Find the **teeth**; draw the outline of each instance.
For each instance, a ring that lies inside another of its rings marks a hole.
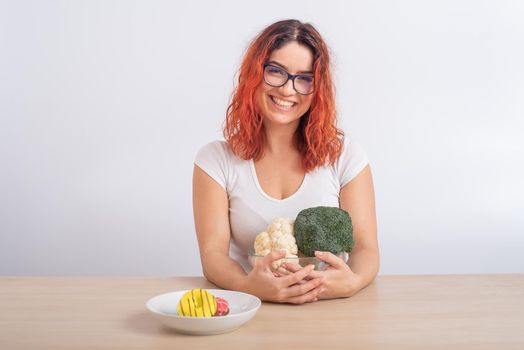
[[[272,100],[279,105],[283,107],[288,108],[294,105],[294,102],[291,102],[279,99],[273,96],[272,95]]]

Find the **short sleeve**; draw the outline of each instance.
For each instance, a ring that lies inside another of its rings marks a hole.
[[[210,176],[212,178],[227,192],[228,187],[229,163],[229,157],[227,148],[227,144],[223,141],[213,141],[202,147],[198,152],[195,158],[194,163]]]
[[[344,145],[343,150],[339,158],[335,164],[335,171],[338,177],[340,185],[340,188],[342,188],[361,172],[369,162],[367,155],[359,143],[346,135],[344,138]]]

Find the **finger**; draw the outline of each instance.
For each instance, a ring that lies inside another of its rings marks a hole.
[[[271,265],[273,261],[278,260],[286,256],[286,251],[284,250],[280,250],[278,251],[272,251],[266,255],[261,259],[260,260],[261,267],[271,269]]]
[[[288,271],[292,272],[296,272],[303,268],[303,266],[298,263],[294,262],[284,261],[281,266],[283,268]]]
[[[277,268],[279,269],[273,271],[273,275],[276,277],[283,277],[288,275],[292,272],[290,272],[286,270],[282,267]]]
[[[285,297],[290,297],[302,295],[307,293],[311,290],[316,288],[322,285],[323,279],[324,278],[316,278],[305,282],[296,284],[287,288],[284,293]]]
[[[276,271],[277,271],[283,276],[291,274],[289,273],[292,273],[287,270],[281,265]]]
[[[290,286],[297,283],[302,280],[312,272],[314,267],[313,265],[309,265],[287,276],[281,278],[281,280],[284,286]]]
[[[338,269],[345,268],[347,267],[346,263],[340,258],[336,256],[330,252],[315,251],[315,256],[319,259]]]
[[[282,266],[282,268],[286,269],[288,272],[293,273],[297,272],[298,271],[302,268],[300,265],[296,264],[284,263]],[[320,271],[312,270],[309,275],[305,277],[306,280],[310,280],[314,278],[318,278],[323,276],[323,275]]]
[[[305,294],[300,295],[291,297],[286,300],[286,302],[293,304],[302,304],[308,302],[313,302],[318,300],[319,299],[319,295],[322,289],[323,288],[319,286],[311,290]]]

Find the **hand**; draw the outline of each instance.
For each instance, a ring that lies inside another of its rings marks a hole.
[[[263,300],[283,303],[302,304],[302,303],[316,301],[321,290],[322,276],[305,278],[311,274],[313,270],[313,265],[309,265],[303,268],[298,268],[291,273],[278,278],[271,268],[272,262],[285,257],[286,251],[274,251],[257,260],[253,269],[246,277],[242,284],[242,289],[249,293],[257,296]]]
[[[344,297],[348,297],[354,295],[359,290],[362,283],[359,275],[355,274],[345,262],[340,258],[329,252],[324,252],[316,251],[314,256],[330,265],[323,271],[312,271],[304,280],[308,281],[321,278],[324,278],[321,288],[323,289],[319,295],[319,299],[327,299]],[[284,268],[293,273],[299,270],[295,264],[284,264]]]

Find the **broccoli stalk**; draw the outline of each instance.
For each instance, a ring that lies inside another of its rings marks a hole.
[[[320,206],[302,210],[297,216],[294,225],[294,233],[298,248],[303,253],[307,256],[314,256],[314,251],[328,251],[335,254],[346,252],[350,253],[355,243],[353,236],[353,228],[351,219],[349,215],[345,210],[335,207],[326,207]]]

